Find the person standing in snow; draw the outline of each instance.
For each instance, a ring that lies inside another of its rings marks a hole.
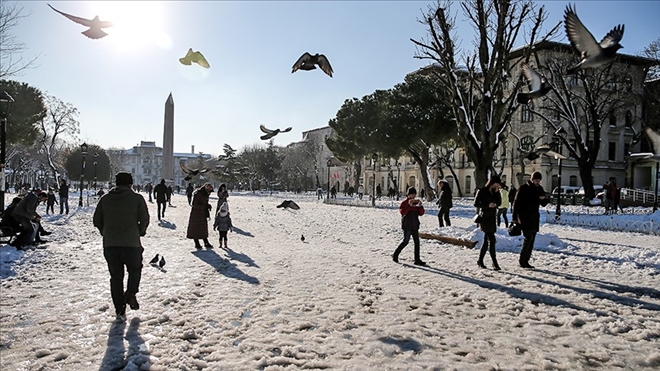
[[[224,248],[228,248],[227,243],[227,237],[228,231],[233,231],[233,227],[230,215],[228,205],[225,201],[220,207],[218,212],[215,217],[215,221],[212,229],[219,231],[219,239],[220,247],[222,247],[224,242]]]
[[[161,179],[160,183],[156,185],[153,189],[154,198],[156,198],[158,215],[158,220],[165,216],[165,211],[167,206],[168,190],[167,186],[165,184],[165,180]],[[160,210],[162,205],[162,211]]]
[[[93,216],[93,223],[103,237],[103,249],[110,276],[111,294],[117,317],[125,317],[126,305],[135,310],[139,309],[139,305],[136,299],[141,278],[142,262],[144,249],[141,244],[141,237],[145,236],[149,221],[149,215],[147,205],[143,197],[132,190],[133,179],[131,174],[127,172],[118,172],[116,176],[116,186],[109,190],[107,194],[100,198]],[[125,293],[123,282],[125,266],[128,273],[127,287]]]
[[[415,198],[417,194],[415,187],[410,187],[408,190],[406,199],[402,201],[399,207],[399,211],[402,216],[402,228],[404,232],[404,239],[396,249],[392,256],[393,261],[398,263],[398,258],[403,248],[407,246],[411,237],[413,238],[414,244],[414,264],[420,266],[424,266],[427,264],[421,260],[420,255],[419,227],[420,225],[419,216],[423,215],[425,211],[421,200]]]
[[[207,218],[210,218],[210,211],[212,207],[208,202],[210,194],[213,192],[213,187],[210,183],[206,183],[194,192],[187,230],[187,238],[195,240],[195,248],[199,249],[203,248],[199,240],[202,239],[206,248],[213,248],[213,247],[208,240],[208,225]]]
[[[480,228],[484,233],[484,240],[480,251],[479,258],[477,263],[480,268],[486,268],[483,261],[486,251],[490,253],[494,270],[498,271],[501,269],[498,264],[496,257],[496,240],[495,233],[497,229],[496,224],[496,217],[498,209],[502,201],[501,196],[499,192],[501,187],[501,181],[499,176],[493,174],[483,188],[479,189],[475,199],[474,205],[482,219],[479,224]]]
[[[508,228],[509,223],[507,213],[510,206],[508,189],[506,185],[502,183],[502,188],[500,189],[501,203],[498,209],[497,216],[497,226],[500,227],[502,218],[504,219],[505,224],[505,228]]]
[[[546,198],[544,189],[540,184],[543,175],[539,172],[535,171],[530,179],[518,189],[513,206],[513,213],[512,220],[518,223],[521,227],[524,238],[520,255],[519,262],[520,266],[527,269],[535,268],[529,264],[536,236],[539,230],[540,216],[539,207],[547,205],[549,200]]]
[[[438,219],[439,221],[439,227],[444,227],[444,223],[447,226],[451,226],[449,215],[450,210],[453,206],[452,195],[452,190],[446,180],[442,179],[438,181],[438,186],[439,198],[437,203],[439,207]]]
[[[189,205],[192,205],[192,198],[194,190],[193,184],[189,183],[186,189],[186,194],[188,201]]]

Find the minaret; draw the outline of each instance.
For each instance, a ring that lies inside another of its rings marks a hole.
[[[174,104],[172,94],[170,93],[165,103],[164,125],[163,142],[162,167],[162,178],[168,181],[174,181],[173,147],[174,127]]]

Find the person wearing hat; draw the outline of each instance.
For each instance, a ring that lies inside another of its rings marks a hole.
[[[402,228],[404,232],[404,239],[396,249],[392,256],[393,261],[398,263],[398,258],[403,248],[407,246],[411,237],[413,238],[414,244],[414,264],[420,266],[424,266],[427,264],[420,259],[420,243],[418,230],[420,225],[419,216],[424,215],[425,211],[421,200],[415,198],[417,194],[415,187],[410,187],[408,190],[406,199],[402,201],[399,207],[399,211],[402,216]]]
[[[529,180],[518,189],[513,205],[513,211],[512,220],[518,223],[521,227],[524,238],[520,255],[519,262],[520,266],[527,269],[535,268],[529,264],[536,236],[539,230],[540,220],[540,216],[539,207],[548,205],[549,200],[546,198],[544,188],[540,185],[542,178],[542,174],[535,170]]]
[[[222,247],[224,242],[224,247],[228,249],[227,242],[227,237],[228,231],[233,231],[233,227],[231,219],[227,202],[224,202],[220,207],[218,212],[215,217],[215,220],[213,225],[213,229],[219,231],[219,239],[220,247]]]
[[[195,248],[199,249],[203,248],[199,240],[202,239],[206,248],[213,248],[213,247],[208,240],[208,223],[207,218],[210,218],[210,210],[213,207],[208,203],[210,194],[213,192],[213,187],[210,183],[206,183],[194,192],[187,230],[186,238],[194,240]]]
[[[489,252],[492,260],[494,270],[500,270],[496,257],[496,242],[495,233],[497,229],[496,223],[497,211],[502,201],[501,196],[499,192],[502,186],[500,177],[497,175],[492,175],[483,188],[479,189],[475,198],[474,206],[477,208],[477,212],[481,215],[481,220],[479,224],[480,228],[484,233],[484,240],[480,252],[479,258],[477,263],[479,267],[486,268],[483,261],[486,252]]]
[[[132,190],[133,180],[132,175],[127,172],[118,172],[116,176],[116,186],[110,189],[104,196],[100,198],[93,216],[93,224],[103,237],[103,251],[110,275],[111,297],[118,317],[124,318],[127,304],[133,310],[139,309],[139,305],[136,299],[141,278],[142,263],[144,250],[141,244],[141,237],[145,236],[150,219],[146,202],[144,198]],[[125,266],[128,273],[127,287],[125,293],[123,282]]]

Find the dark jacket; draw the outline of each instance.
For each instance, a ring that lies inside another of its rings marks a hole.
[[[54,194],[50,193],[48,193],[47,204],[48,205],[52,205],[57,204],[56,198]]]
[[[401,202],[399,209],[400,213],[402,216],[402,229],[407,230],[418,230],[420,226],[419,216],[424,215],[425,211],[423,206],[421,204],[418,206],[410,206],[408,197]]]
[[[15,233],[21,230],[22,228],[21,224],[13,218],[13,212],[15,208],[22,199],[19,197],[15,197],[12,201],[7,207],[2,215],[2,219],[0,221],[0,225],[4,226],[8,226],[12,228]]]
[[[479,208],[482,219],[480,226],[481,230],[486,233],[493,233],[497,231],[496,222],[496,217],[498,208],[501,204],[501,194],[498,192],[491,192],[490,188],[483,188],[479,189],[475,198],[474,206]],[[490,203],[494,203],[497,205],[494,209],[489,207]]]
[[[25,219],[32,221],[40,215],[36,213],[36,209],[39,203],[39,199],[37,195],[33,192],[28,192],[22,200],[18,204],[15,208],[13,212],[13,218],[20,222],[20,220]]]
[[[116,186],[109,190],[107,194],[103,195],[99,200],[93,216],[93,224],[100,232],[103,237],[103,247],[142,247],[140,237],[145,235],[149,222],[149,215],[147,205],[143,197],[135,192],[128,186]]]
[[[513,220],[517,222],[520,219],[522,230],[539,232],[539,224],[540,216],[539,207],[547,205],[549,201],[548,198],[542,200],[538,198],[541,196],[545,196],[545,192],[542,186],[535,186],[531,180],[518,189],[513,205]]]
[[[224,216],[220,216],[220,213],[216,213],[215,221],[213,227],[219,231],[228,231],[233,228],[232,222],[229,213],[223,217]]]
[[[194,192],[187,230],[187,238],[192,239],[201,239],[208,238],[208,225],[207,218],[209,215],[208,205],[209,194],[205,187],[203,186],[198,189]]]
[[[159,183],[154,187],[153,192],[157,202],[163,203],[167,201],[167,197],[168,189],[166,185],[161,183]]]
[[[192,195],[194,191],[193,185],[189,184],[186,189],[186,195],[191,196],[192,196]]]
[[[439,199],[437,203],[439,207],[451,208],[453,207],[452,194],[452,190],[447,182],[443,182],[443,185],[441,190],[439,190],[440,194],[439,195]]]
[[[60,184],[60,186],[58,190],[58,192],[60,199],[63,198],[68,198],[69,194],[69,185],[65,183],[64,184]]]

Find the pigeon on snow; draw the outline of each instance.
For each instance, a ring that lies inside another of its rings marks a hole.
[[[290,208],[294,210],[299,210],[300,208],[294,201],[290,200],[284,200],[281,204],[276,207],[278,208],[282,208],[287,209],[285,208]]]
[[[94,39],[99,39],[108,35],[102,30],[102,28],[112,27],[114,23],[107,21],[101,21],[97,15],[92,19],[88,19],[75,16],[62,12],[56,9],[49,4],[47,4],[51,9],[64,16],[70,20],[76,23],[89,27],[89,29],[81,33],[89,38]]]
[[[154,265],[158,263],[159,259],[159,254],[155,254],[157,255],[150,261],[150,264]]]
[[[273,137],[280,133],[288,132],[292,130],[292,127],[289,127],[283,130],[277,129],[272,130],[267,128],[263,125],[260,125],[260,130],[266,134],[260,137],[260,139],[265,140],[271,139]]]
[[[305,240],[305,239],[304,235],[303,236],[302,234],[300,239],[303,243]]]
[[[522,73],[526,80],[528,85],[529,91],[528,93],[518,93],[517,98],[518,103],[523,104],[528,104],[532,100],[543,96],[548,93],[551,89],[550,84],[547,84],[544,78],[540,74],[526,64],[526,63],[522,63]]]
[[[179,59],[180,63],[187,65],[191,65],[192,63],[196,63],[202,67],[209,69],[210,65],[206,59],[201,52],[197,51],[193,51],[190,47],[185,57]]]
[[[209,170],[208,168],[194,169],[190,169],[184,166],[183,162],[180,162],[180,167],[185,175],[187,176],[183,180],[188,181],[190,180],[195,176],[201,173],[205,173]]]
[[[163,268],[166,263],[165,258],[164,260],[164,256],[161,256],[161,258],[159,264],[158,264],[160,268]]]
[[[580,53],[581,59],[577,65],[566,72],[571,75],[581,69],[598,67],[608,63],[613,60],[617,51],[623,47],[619,43],[623,36],[625,26],[620,24],[614,27],[598,44],[593,36],[580,20],[575,12],[574,8],[569,5],[566,7],[564,20],[566,33],[569,40],[574,49]]]
[[[312,55],[306,51],[295,63],[292,67],[292,74],[298,70],[312,70],[316,69],[317,64],[321,70],[329,76],[332,77],[333,71],[331,66],[327,58],[322,54],[316,54]]]

